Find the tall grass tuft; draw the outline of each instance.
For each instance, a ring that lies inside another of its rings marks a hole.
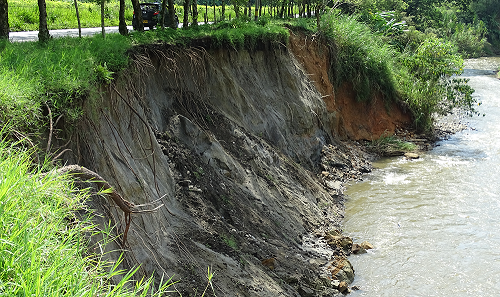
[[[331,48],[331,68],[334,84],[338,87],[346,82],[352,83],[354,90],[356,90],[358,100],[363,101],[369,100],[375,92],[381,92],[384,96],[384,100],[395,100],[397,93],[397,83],[394,76],[394,64],[396,52],[379,37],[372,33],[369,27],[357,21],[355,16],[347,16],[335,13],[327,14],[322,18],[321,27],[321,31],[328,40]]]
[[[120,71],[128,65],[128,57],[126,52],[131,46],[129,39],[117,34],[109,34],[105,40],[99,36],[83,38],[60,38],[51,40],[44,45],[36,42],[14,43],[7,43],[0,53],[0,123],[11,122],[12,126],[24,131],[40,126],[41,114],[41,106],[44,102],[48,102],[55,112],[66,115],[68,121],[79,117],[78,99],[85,97],[97,90],[97,84],[105,80],[107,74]]]
[[[5,296],[141,296],[148,294],[160,297],[170,283],[161,286],[160,291],[153,290],[152,278],[131,284],[130,279],[134,272],[127,273],[118,285],[111,285],[108,281],[112,275],[120,274],[115,265],[109,266],[99,260],[100,256],[89,254],[84,232],[91,233],[96,231],[88,218],[82,220],[73,213],[83,207],[83,202],[87,195],[73,187],[68,176],[60,176],[42,173],[42,169],[31,167],[29,152],[18,150],[15,146],[4,141],[0,141],[0,295]],[[105,270],[111,268],[111,273]]]

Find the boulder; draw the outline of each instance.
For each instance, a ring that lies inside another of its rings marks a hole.
[[[365,241],[361,243],[360,246],[361,247],[366,250],[370,249],[374,249],[374,246],[367,241]]]
[[[419,157],[419,155],[415,153],[405,153],[404,155],[406,159],[418,159]]]
[[[340,283],[338,289],[339,291],[343,293],[347,291],[349,288],[348,283],[344,281],[343,281],[341,282]]]
[[[358,244],[353,244],[352,247],[351,252],[354,254],[360,254],[367,253],[366,249],[365,249]]]

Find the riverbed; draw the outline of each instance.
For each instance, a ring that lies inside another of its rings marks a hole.
[[[461,119],[469,124],[467,129],[451,136],[448,140],[438,142],[437,147],[422,155],[420,159],[410,161],[399,157],[380,160],[374,163],[375,170],[365,177],[365,181],[351,185],[347,191],[345,232],[359,242],[367,240],[376,247],[367,254],[350,256],[350,260],[357,271],[354,284],[362,290],[352,292],[352,296],[500,296],[500,83],[494,72],[500,64],[500,58],[467,59],[463,76],[470,79],[469,83],[476,91],[474,95],[481,104],[477,109],[486,115]]]

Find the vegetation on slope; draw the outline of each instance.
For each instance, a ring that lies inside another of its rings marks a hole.
[[[133,33],[128,36],[111,34],[105,39],[99,36],[80,39],[72,38],[54,39],[45,44],[33,43],[5,43],[0,58],[0,120],[4,123],[10,119],[18,130],[34,132],[42,125],[41,106],[46,103],[57,113],[64,114],[68,120],[75,119],[80,115],[79,101],[95,93],[99,84],[113,79],[113,73],[121,71],[128,65],[127,51],[134,45],[157,43],[166,43],[187,46],[200,40],[208,40],[203,46],[255,49],[258,43],[279,43],[286,44],[289,32],[285,26],[299,26],[315,34],[318,30],[315,22],[304,19],[284,21],[262,18],[257,23],[242,19],[192,27],[186,30],[161,29]],[[445,78],[462,72],[462,61],[452,43],[435,37],[422,39],[412,31],[401,33],[407,37],[397,36],[401,40],[407,39],[403,52],[385,42],[383,38],[353,16],[346,16],[336,12],[323,16],[319,33],[326,37],[333,53],[332,66],[332,80],[338,86],[345,82],[353,83],[360,100],[367,100],[376,92],[381,92],[386,100],[400,100],[406,102],[414,114],[416,127],[424,131],[432,125],[432,113],[445,112],[456,106],[464,106],[473,114],[475,101],[470,95],[472,91],[464,82],[457,79],[450,81]]]
[[[87,234],[99,232],[91,223],[90,217],[82,219],[74,213],[83,208],[87,194],[74,188],[68,176],[63,176],[43,173],[47,166],[33,167],[30,152],[20,151],[18,145],[1,140],[0,145],[0,292],[2,296],[107,296],[145,296],[150,289],[151,296],[161,296],[169,286],[168,282],[157,291],[151,279],[137,282],[131,286],[130,279],[135,271],[126,273],[119,284],[111,285],[108,280],[114,275],[124,273],[117,270],[118,263],[114,264],[102,262],[99,250],[94,253],[89,251]]]
[[[449,111],[453,107],[464,107],[473,115],[475,102],[471,95],[472,91],[463,80],[447,78],[461,73],[463,61],[458,51],[464,55],[477,56],[484,52],[487,34],[494,42],[494,19],[485,24],[479,21],[457,22],[471,6],[478,12],[489,5],[485,0],[466,7],[441,5],[422,6],[423,10],[416,10],[405,1],[376,1],[364,0],[356,4],[357,14],[348,16],[335,12],[324,15],[319,22],[310,19],[274,20],[266,16],[253,23],[245,17],[211,25],[195,26],[182,30],[154,30],[123,36],[110,33],[106,39],[99,37],[54,39],[42,44],[30,42],[13,44],[0,40],[0,124],[23,133],[38,133],[43,131],[46,120],[43,114],[45,104],[68,120],[75,120],[80,116],[79,103],[95,95],[99,85],[108,82],[129,64],[128,51],[136,44],[167,43],[185,46],[207,39],[205,46],[255,50],[259,44],[277,43],[286,44],[288,37],[288,27],[300,27],[313,34],[321,34],[327,40],[334,56],[332,60],[332,81],[338,86],[346,82],[353,83],[360,100],[368,100],[374,92],[379,92],[388,100],[399,100],[405,102],[414,114],[416,127],[423,130],[432,127],[432,113]],[[0,227],[0,292],[5,295],[96,296],[131,296],[148,290],[125,291],[123,285],[109,286],[106,280],[115,272],[104,273],[105,266],[96,255],[88,256],[84,232],[94,232],[88,220],[81,221],[71,213],[81,207],[85,195],[75,190],[64,177],[41,174],[44,168],[32,168],[28,152],[12,153],[15,149],[3,141],[0,145]],[[17,29],[36,29],[36,21],[33,3],[29,9],[12,14],[11,27]],[[74,27],[70,14],[52,17],[54,27]],[[82,5],[84,11],[99,11],[93,4]],[[97,26],[99,17],[91,16],[98,21],[83,26]],[[58,2],[60,7],[72,5],[68,2]],[[151,283],[143,282],[143,289]],[[426,16],[420,20],[414,16]],[[68,227],[69,217],[73,223]],[[393,12],[379,12],[387,9]]]

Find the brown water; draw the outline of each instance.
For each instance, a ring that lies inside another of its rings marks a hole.
[[[361,182],[349,187],[347,193],[345,231],[358,242],[367,240],[377,247],[367,254],[350,256],[350,260],[356,269],[356,278],[354,284],[362,288],[350,296],[500,296],[500,81],[493,74],[500,64],[500,58],[481,58],[467,61],[464,76],[471,79],[469,83],[476,91],[475,95],[482,104],[479,109],[486,117],[465,118],[471,128],[452,136],[450,140],[439,142],[439,146],[414,161],[407,161],[400,158],[385,159],[375,163],[376,169]]]

